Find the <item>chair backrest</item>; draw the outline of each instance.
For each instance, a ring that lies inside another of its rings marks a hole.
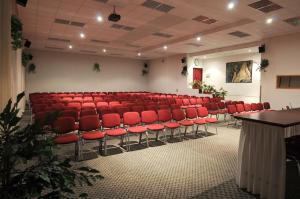
[[[158,120],[161,122],[166,122],[171,120],[172,119],[172,115],[170,111],[171,110],[164,109],[160,109],[162,110],[158,110]]]
[[[236,105],[235,104],[231,104],[227,106],[227,110],[229,114],[232,114],[237,113]]]
[[[236,109],[238,113],[240,113],[245,111],[244,106],[243,104],[236,104]]]
[[[252,103],[251,106],[251,110],[253,111],[257,111],[258,109],[257,104],[256,103]]]
[[[196,98],[190,98],[189,100],[191,105],[196,105],[197,103]]]
[[[68,116],[73,117],[76,122],[79,120],[78,113],[76,110],[65,110],[61,112],[61,116]]]
[[[209,103],[210,102],[210,98],[208,97],[204,97],[203,99],[203,103]]]
[[[102,117],[102,126],[106,128],[111,128],[115,127],[120,126],[121,120],[120,115],[116,113],[110,113],[108,114],[104,114]]]
[[[82,110],[80,113],[80,115],[81,117],[89,115],[97,115],[97,113],[95,109],[84,109],[86,110]]]
[[[108,103],[106,102],[100,101],[96,103],[97,108],[100,107],[104,106],[108,107]]]
[[[171,109],[180,109],[180,105],[176,104],[171,104]]]
[[[244,108],[246,112],[250,112],[251,110],[251,104],[249,104],[245,103],[244,106]]]
[[[261,103],[257,103],[257,108],[259,111],[263,110],[263,104]]]
[[[90,116],[85,116],[80,118],[79,123],[79,130],[84,131],[89,131],[96,130],[100,128],[100,121],[98,116],[96,115],[88,115]]]
[[[219,108],[217,103],[209,103],[208,105],[208,109],[214,111],[218,110]]]
[[[127,112],[130,112],[130,108],[126,106],[121,106],[123,107],[118,107],[117,106],[116,111],[120,116],[122,118],[123,118],[123,114]]]
[[[172,112],[172,118],[177,121],[180,121],[185,119],[185,115],[183,111],[184,110],[178,109],[173,109]]]
[[[188,98],[184,98],[182,101],[183,105],[187,106],[190,105],[190,102]]]
[[[193,119],[197,118],[198,114],[197,116],[197,109],[195,108],[187,108],[186,111],[186,117],[189,119]]]
[[[67,107],[70,108],[78,110],[78,111],[81,110],[81,103],[77,102],[71,102],[69,103],[68,103]]]
[[[208,111],[206,107],[198,107],[197,110],[198,116],[201,117],[207,117],[208,115]]]
[[[159,105],[159,109],[169,109],[170,108],[169,105]]]
[[[149,124],[154,123],[158,121],[158,116],[156,112],[152,110],[148,110],[150,111],[143,111],[141,114],[142,122],[146,124]]]
[[[271,107],[270,108],[270,103],[268,102],[264,102],[263,105],[264,109],[270,109]]]
[[[199,96],[196,100],[197,104],[200,105],[198,104],[203,104],[203,99],[200,97]]]
[[[66,117],[62,117],[56,118],[58,119],[54,122],[53,127],[53,128],[57,133],[62,134],[71,132],[75,130],[75,120],[74,118],[69,116],[64,116]]]
[[[157,111],[157,106],[155,105],[148,105],[144,108],[146,108],[146,110],[150,110]]]
[[[127,125],[131,126],[135,125],[140,124],[141,120],[140,116],[138,112],[128,112],[124,113],[123,117],[123,121],[124,125]]]
[[[96,107],[94,103],[92,102],[86,102],[82,104],[82,109],[95,109]]]
[[[225,109],[226,107],[224,102],[219,102],[218,105],[219,109]]]
[[[144,107],[142,106],[132,106],[131,109],[134,113],[135,112],[142,113],[140,112],[144,111]]]
[[[183,102],[182,103],[182,99],[176,98],[178,99],[175,99],[177,105],[182,106]]]

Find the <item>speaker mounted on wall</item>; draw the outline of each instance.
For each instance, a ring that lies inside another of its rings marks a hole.
[[[263,45],[259,46],[259,53],[264,53],[265,51],[265,44],[261,44]]]
[[[181,59],[181,63],[184,64],[186,63],[186,57],[184,57]]]
[[[31,44],[31,41],[30,41],[26,39],[24,45],[26,48],[30,48]]]
[[[28,0],[17,0],[17,2],[16,0],[17,4],[22,5],[20,6],[26,7],[27,3]]]

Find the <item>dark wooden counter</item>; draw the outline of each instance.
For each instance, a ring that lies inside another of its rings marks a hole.
[[[251,121],[261,123],[267,124],[275,126],[286,127],[292,126],[300,124],[300,108],[296,108],[296,109],[287,110],[275,111],[266,111],[241,115],[233,116],[238,119]]]

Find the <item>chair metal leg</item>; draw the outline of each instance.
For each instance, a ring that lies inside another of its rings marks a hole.
[[[147,147],[149,147],[148,134],[147,130],[145,134],[146,136],[146,141]]]
[[[185,127],[184,136],[186,136],[187,129],[188,127],[187,126]]]
[[[205,128],[206,136],[208,136],[208,125],[206,123],[204,126]]]
[[[156,131],[156,141],[158,141],[159,131]]]
[[[197,135],[198,131],[198,129],[199,125],[196,126],[195,137]]]
[[[179,131],[180,141],[182,141],[181,128],[180,126],[178,129]]]
[[[127,147],[127,151],[130,151],[130,140],[129,133],[127,133],[127,145],[126,143]]]
[[[106,145],[106,141],[105,137],[100,140],[99,141],[99,154],[102,154],[103,148],[102,144],[103,146],[103,141],[104,143],[104,155],[106,155],[106,150],[107,146]]]
[[[79,141],[77,142],[75,142],[75,153],[74,156],[75,154],[74,158],[75,156],[75,161],[78,161],[79,159]]]
[[[141,144],[142,136],[142,134],[140,134],[139,137],[139,144]]]
[[[164,134],[165,142],[167,142],[166,129],[164,129],[163,132]]]

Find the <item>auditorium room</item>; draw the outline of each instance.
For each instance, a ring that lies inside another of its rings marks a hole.
[[[52,199],[69,198],[122,199],[300,199],[300,0],[0,0],[0,199]]]

